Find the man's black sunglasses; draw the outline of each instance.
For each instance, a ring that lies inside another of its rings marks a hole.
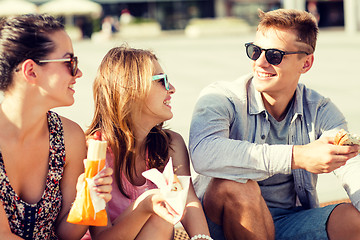
[[[282,61],[284,55],[297,54],[304,54],[308,55],[310,54],[304,51],[288,52],[277,49],[264,49],[252,43],[247,43],[245,44],[247,56],[251,59],[253,60],[257,60],[260,56],[263,50],[264,52],[265,50],[265,57],[268,62],[273,65],[279,65]]]

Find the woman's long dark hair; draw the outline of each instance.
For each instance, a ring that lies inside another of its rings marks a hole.
[[[55,31],[64,30],[64,25],[51,16],[44,14],[40,15],[34,14],[29,14],[1,19],[0,24],[0,90],[5,91],[12,85],[12,74],[19,64],[28,59],[39,60],[45,57],[55,50],[55,45],[50,38],[49,35]]]

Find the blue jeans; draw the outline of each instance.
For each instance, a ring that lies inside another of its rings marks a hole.
[[[328,239],[326,227],[328,219],[334,208],[339,205],[337,204],[320,208],[306,209],[299,207],[289,209],[273,208],[269,208],[271,215],[272,215],[275,227],[275,240],[326,240]],[[224,232],[221,226],[213,222],[206,216],[207,221],[211,237],[215,240],[225,240]]]

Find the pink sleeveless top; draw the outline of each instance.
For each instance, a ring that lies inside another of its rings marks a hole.
[[[120,214],[132,203],[143,193],[147,190],[158,188],[155,184],[150,181],[146,179],[145,185],[139,186],[135,186],[130,183],[124,175],[125,174],[121,173],[124,179],[123,186],[125,191],[129,196],[129,198],[125,197],[120,191],[117,185],[113,174],[112,191],[112,198],[108,204],[108,211],[111,222],[113,223]],[[106,166],[113,167],[114,156],[112,152],[108,150],[106,158]],[[90,240],[91,238],[89,230],[81,240]]]

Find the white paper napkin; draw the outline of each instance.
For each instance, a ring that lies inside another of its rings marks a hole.
[[[94,179],[98,176],[101,169],[100,168],[100,162],[99,160],[98,168],[98,172],[94,177],[85,179],[88,184],[89,194],[90,192],[91,201],[93,205],[94,209],[94,220],[95,218],[97,213],[106,208],[106,203],[104,199],[98,196],[94,188],[96,185]],[[85,191],[85,187],[82,187],[81,193],[83,191]],[[86,161],[90,161],[88,160],[87,160],[83,162],[86,168]],[[82,184],[85,185],[85,183]]]
[[[106,208],[106,203],[104,199],[98,196],[95,190],[93,189],[96,185],[94,181],[95,178],[99,173],[97,175],[92,178],[86,178],[86,182],[87,180],[90,195],[92,204],[93,204],[94,210],[94,220],[95,218],[97,213]]]
[[[190,176],[178,176],[179,181],[183,189],[176,191],[171,191],[172,185],[174,178],[172,159],[170,157],[169,161],[165,167],[163,173],[159,172],[158,170],[154,168],[146,171],[142,173],[143,176],[151,181],[159,188],[161,192],[164,196],[166,202],[166,206],[169,212],[175,217],[173,224],[175,224],[180,221],[183,215],[186,203],[189,188],[190,180]]]

